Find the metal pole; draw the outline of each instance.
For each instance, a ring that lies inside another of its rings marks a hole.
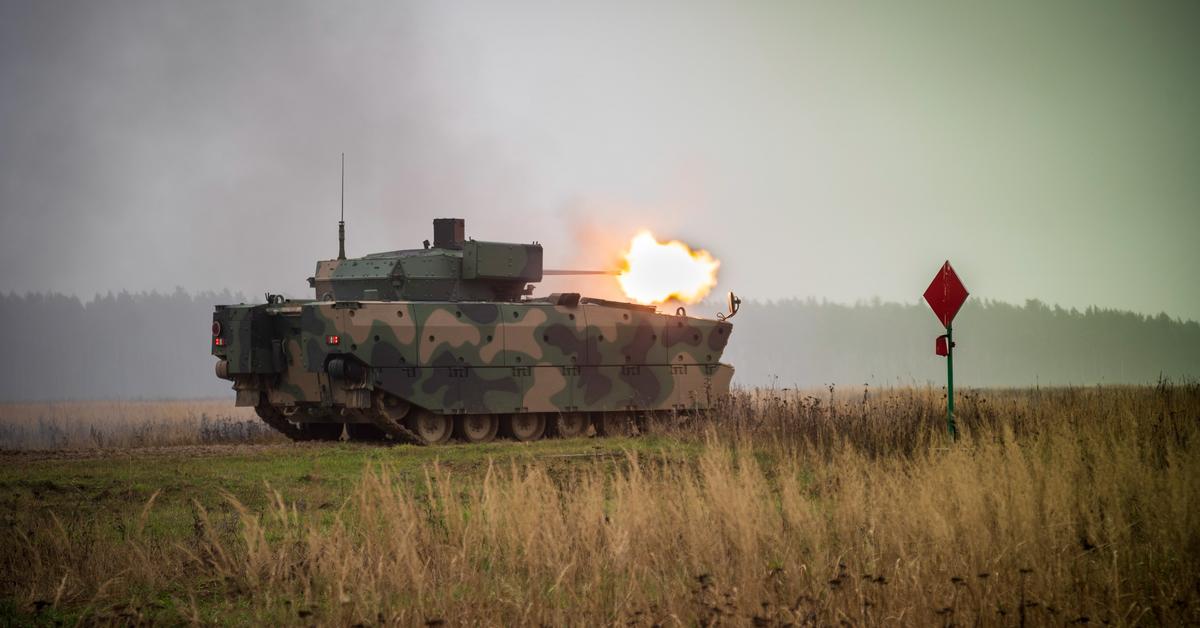
[[[344,151],[341,155],[341,208],[340,219],[338,225],[339,251],[338,256],[338,260],[345,260],[345,234],[344,211]]]
[[[952,340],[952,332],[951,325],[946,325],[947,337],[947,354],[948,384],[947,388],[948,402],[947,421],[949,434],[953,440],[957,440],[957,430],[954,415],[953,369],[953,364],[952,360],[954,344]]]

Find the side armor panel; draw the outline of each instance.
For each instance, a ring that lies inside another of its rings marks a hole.
[[[348,356],[367,367],[367,387],[378,388],[438,413],[471,413],[554,412],[703,408],[711,404],[717,394],[727,392],[732,368],[717,364],[732,326],[727,323],[589,303],[570,308],[543,302],[515,303],[429,302],[313,302],[302,307],[300,337],[286,345],[295,370],[298,366],[311,375],[286,373],[271,399],[319,402],[319,385],[329,359]]]

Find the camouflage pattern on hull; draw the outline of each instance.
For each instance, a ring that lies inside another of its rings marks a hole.
[[[214,319],[230,333],[225,348],[215,347],[235,381],[257,375],[257,387],[276,406],[366,407],[364,391],[380,390],[437,413],[452,414],[703,409],[728,391],[733,368],[718,362],[733,327],[728,323],[683,316],[663,315],[632,305],[585,302],[572,306],[533,301],[513,303],[463,302],[311,302],[219,308]],[[362,376],[352,378],[331,376],[328,365],[336,358],[362,365]],[[256,395],[240,395],[243,404],[256,405]]]

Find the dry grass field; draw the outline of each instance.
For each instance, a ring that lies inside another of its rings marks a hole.
[[[236,408],[227,400],[198,400],[191,401],[109,401],[0,404],[0,450],[82,450],[225,443],[268,442],[283,442],[283,438],[263,424],[251,408]]]
[[[1064,625],[1186,625],[1200,622],[1200,384],[1158,387],[969,391],[958,400],[964,437],[952,444],[944,437],[944,400],[937,389],[742,392],[722,411],[680,425],[653,425],[639,438],[555,440],[430,448],[291,443],[114,449],[67,457],[45,452],[8,452],[0,458],[0,616],[21,623],[203,623],[331,625]]]

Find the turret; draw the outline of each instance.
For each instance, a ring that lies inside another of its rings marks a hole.
[[[465,238],[465,220],[456,218],[435,219],[433,245],[426,240],[423,248],[377,253],[357,258],[318,261],[315,276],[308,278],[318,300],[339,300],[383,301],[390,300],[433,301],[518,301],[533,290],[530,284],[542,281],[542,245],[477,241]]]

